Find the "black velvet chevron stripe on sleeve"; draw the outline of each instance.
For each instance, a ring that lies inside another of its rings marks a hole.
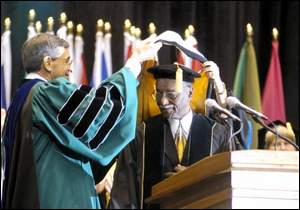
[[[96,91],[96,93],[95,98],[94,98],[86,111],[80,121],[76,126],[73,133],[75,137],[79,138],[83,136],[89,127],[90,125],[95,119],[97,115],[100,111],[103,105],[103,104],[107,97],[107,88],[106,88],[103,86]]]
[[[113,87],[110,91],[111,98],[113,102],[113,108],[106,120],[105,122],[92,140],[89,142],[91,150],[92,149],[96,149],[104,139],[105,137],[114,126],[114,125],[122,111],[123,107],[123,104],[121,96],[119,92],[116,87]]]
[[[91,91],[92,87],[83,85],[81,87],[72,94],[58,114],[58,119],[59,123],[64,124],[66,124],[73,113],[85,97]]]

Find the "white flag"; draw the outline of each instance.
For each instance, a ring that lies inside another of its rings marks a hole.
[[[136,38],[128,32],[124,32],[124,59],[124,63],[126,63],[127,59],[131,56],[132,52],[132,49],[134,44],[136,40]]]
[[[37,35],[37,33],[35,27],[32,25],[30,25],[26,28],[28,29],[28,33],[27,40]]]
[[[130,33],[126,31],[123,33],[124,39],[124,55],[123,60],[125,64],[128,58],[128,51],[130,47],[131,43],[130,36],[132,35],[128,34]]]
[[[106,33],[104,36],[104,47],[105,45],[104,52],[105,56],[104,56],[106,60],[105,59],[107,68],[106,70],[107,70],[106,74],[107,76],[105,77],[109,77],[112,73],[113,72],[112,68],[112,64],[111,47],[111,37],[112,37],[111,33]],[[102,78],[105,79],[107,78]]]
[[[74,62],[75,70],[74,72],[75,84],[79,85],[83,84],[87,84],[86,72],[85,68],[84,57],[84,42],[81,36],[80,35],[76,35],[75,38],[75,47]]]
[[[11,42],[10,38],[11,32],[10,30],[7,30],[2,34],[1,39],[1,108],[8,108],[10,103],[11,95],[12,66],[11,62]]]
[[[58,37],[63,38],[61,39],[67,40],[67,27],[64,25],[62,25],[57,31],[56,33]]]
[[[73,34],[68,34],[66,38],[66,40],[69,44],[69,47],[70,59],[72,62],[71,67],[70,67],[72,71],[69,75],[69,80],[71,83],[75,83],[74,73],[75,69],[74,62],[74,38]]]
[[[102,62],[102,53],[104,48],[103,33],[102,31],[98,31],[96,34],[95,51],[94,63],[92,77],[91,82],[91,86],[95,87],[97,88],[100,84],[102,80],[101,74]]]

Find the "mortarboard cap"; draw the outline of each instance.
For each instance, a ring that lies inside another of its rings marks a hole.
[[[160,65],[152,67],[148,69],[148,72],[152,73],[155,79],[165,78],[166,79],[176,79],[176,75],[178,68],[179,67],[182,71],[182,80],[188,82],[194,82],[194,78],[200,77],[200,74],[185,66],[180,64],[171,64],[167,65]]]
[[[266,142],[265,143],[266,137],[266,135],[268,131],[266,128],[262,128],[258,130],[258,149],[264,149]],[[272,122],[277,126],[282,126],[288,129],[292,129],[291,134],[293,133],[295,137],[294,140],[295,140],[297,145],[299,145],[298,138],[298,131],[288,123],[285,123],[279,120],[274,121]],[[273,129],[275,128],[271,122],[268,126],[269,127]],[[289,138],[292,140],[294,139]],[[284,136],[286,136],[285,134]]]

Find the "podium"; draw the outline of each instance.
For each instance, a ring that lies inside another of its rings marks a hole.
[[[176,209],[179,208],[195,209],[204,208],[228,208],[257,208],[276,208],[278,209],[295,208],[299,209],[299,151],[293,151],[246,150],[241,151],[225,152],[208,157],[197,162],[181,172],[164,180],[152,187],[151,197],[147,198],[145,201],[150,204],[160,204],[160,208]]]

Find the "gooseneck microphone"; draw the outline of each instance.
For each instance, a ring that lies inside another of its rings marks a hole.
[[[241,102],[235,97],[231,96],[230,96],[226,98],[226,103],[228,107],[232,108],[241,109],[248,113],[248,114],[253,115],[255,116],[263,119],[265,120],[269,119],[266,116],[259,112],[247,106]]]
[[[206,99],[205,101],[205,105],[207,109],[209,109],[217,111],[222,113],[226,115],[232,119],[237,121],[241,122],[241,121],[238,117],[233,114],[228,110],[224,108],[223,108],[213,99]]]

